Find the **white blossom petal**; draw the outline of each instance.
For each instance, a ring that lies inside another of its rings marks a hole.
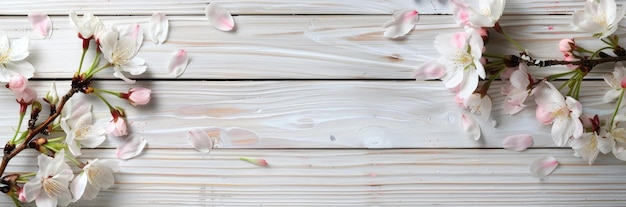
[[[214,146],[213,140],[207,132],[202,129],[196,128],[188,132],[188,137],[187,137],[190,144],[198,151],[204,153],[208,153]]]
[[[416,80],[439,79],[442,78],[444,74],[445,70],[444,66],[436,62],[426,62],[420,66],[414,71],[413,76]]]
[[[206,9],[206,15],[210,23],[217,29],[223,31],[230,31],[234,28],[235,24],[234,25],[234,20],[231,14],[218,4],[213,2],[211,3],[210,3]]]
[[[390,38],[395,38],[403,36],[410,32],[419,19],[418,12],[415,10],[402,10],[397,12],[393,14],[393,19],[385,23],[382,27],[385,29],[384,36]]]
[[[29,13],[28,15],[28,19],[34,31],[35,31],[44,38],[46,39],[50,38],[52,31],[52,22],[49,16],[43,13]]]
[[[10,56],[10,60],[15,62],[24,60],[25,58],[29,56],[30,39],[27,37],[22,37],[22,38],[12,41],[11,42],[11,48],[9,56]]]
[[[131,137],[127,137],[125,141],[122,145],[117,148],[116,154],[118,158],[123,159],[129,159],[135,157],[141,153],[147,143],[143,137],[135,136],[129,136]]]
[[[189,59],[186,51],[182,49],[180,49],[173,53],[168,63],[168,67],[169,75],[176,78],[181,76],[184,72],[186,69],[189,62]]]
[[[73,201],[76,201],[83,197],[83,194],[88,183],[88,181],[86,173],[82,172],[77,176],[75,178],[70,184],[69,189],[70,187],[70,191],[73,196]]]
[[[516,151],[522,151],[526,149],[532,145],[533,143],[533,139],[531,135],[527,134],[515,134],[517,135],[512,135],[507,137],[504,139],[502,144],[504,149],[510,149]]]
[[[169,26],[169,21],[167,16],[163,13],[158,13],[158,12],[153,14],[150,20],[149,29],[149,35],[152,40],[157,44],[159,44],[163,43],[166,39],[168,34]]]
[[[544,178],[550,174],[555,170],[558,165],[558,161],[553,157],[542,157],[537,159],[531,164],[530,171],[533,177],[540,178]]]
[[[463,114],[461,116],[461,125],[463,129],[469,136],[471,138],[475,140],[479,140],[481,136],[481,133],[480,128],[478,124],[474,118],[471,115]]]

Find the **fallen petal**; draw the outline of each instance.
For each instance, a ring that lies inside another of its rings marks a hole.
[[[169,63],[168,61],[168,69],[170,76],[174,77],[178,77],[181,76],[186,69],[188,64],[189,60],[188,56],[185,50],[181,49],[180,49],[171,55]]]
[[[522,151],[526,149],[532,145],[533,143],[533,139],[531,135],[525,134],[516,134],[518,135],[513,135],[506,137],[503,141],[503,148],[508,149],[510,149],[516,151]]]
[[[445,72],[445,68],[443,65],[436,62],[426,62],[420,66],[414,71],[413,76],[416,80],[438,79],[442,78]]]
[[[187,137],[190,144],[198,151],[204,153],[208,153],[214,146],[213,140],[209,134],[210,133],[208,133],[202,129],[198,128],[196,128],[188,132],[188,137]]]
[[[169,26],[169,21],[166,15],[158,12],[153,14],[150,20],[149,27],[149,35],[152,40],[157,44],[159,44],[163,43],[166,39],[168,34]]]
[[[117,148],[116,154],[118,158],[123,159],[129,159],[135,157],[141,153],[147,143],[143,137],[135,136],[129,136],[131,137],[127,137],[125,141],[122,145]]]
[[[461,125],[463,129],[470,137],[471,138],[475,140],[479,140],[481,136],[481,133],[480,128],[475,119],[469,115],[465,114],[462,114],[461,119]]]
[[[404,10],[396,12],[393,16],[393,19],[385,23],[383,26],[384,30],[385,28],[384,37],[395,38],[403,36],[410,32],[419,19],[418,12],[415,10]]]
[[[49,16],[43,13],[29,13],[28,15],[28,19],[34,31],[35,31],[39,34],[44,38],[46,39],[50,38],[52,31],[52,22]]]
[[[242,157],[241,156],[240,160],[246,161],[246,162],[260,166],[265,167],[269,167],[269,165],[265,159],[258,159]]]
[[[540,178],[544,178],[550,174],[555,170],[558,165],[558,161],[553,157],[542,157],[540,158],[535,160],[531,165],[530,171],[533,177]]]
[[[216,3],[210,3],[206,9],[206,15],[210,23],[217,29],[223,31],[231,31],[234,27],[234,21],[231,14],[218,4]]]

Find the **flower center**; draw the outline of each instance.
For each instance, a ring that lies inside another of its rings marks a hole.
[[[46,178],[42,181],[42,185],[43,189],[48,196],[51,197],[55,197],[59,195],[65,187],[59,182],[51,177]]]
[[[8,49],[7,51],[0,56],[0,64],[4,64],[10,62],[11,60],[11,59],[9,55],[11,51],[11,49]]]
[[[84,140],[89,131],[89,128],[87,127],[82,127],[80,128],[79,128],[74,131],[75,139],[76,140]]]
[[[593,20],[600,25],[604,27],[608,27],[609,26],[607,21],[607,17],[606,13],[601,13],[596,16],[593,16]]]
[[[552,113],[553,117],[565,117],[569,115],[570,114],[570,110],[566,107],[563,107],[558,110],[557,110]]]
[[[91,185],[96,186],[100,186],[102,185],[100,177],[101,177],[103,173],[102,170],[101,170],[97,168],[91,168],[87,170],[86,171],[88,180]]]
[[[133,56],[133,49],[132,51],[130,47],[122,47],[118,46],[119,47],[116,47],[114,53],[113,51],[111,63],[114,65],[121,65],[127,63]]]
[[[468,53],[460,52],[459,52],[454,60],[455,64],[458,67],[464,67],[471,64],[473,59]]]

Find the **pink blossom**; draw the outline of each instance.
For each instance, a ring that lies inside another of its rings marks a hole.
[[[575,49],[576,45],[574,39],[562,39],[559,43],[559,48],[561,52],[562,52],[564,56],[572,55],[572,53]]]
[[[107,133],[111,134],[117,137],[119,137],[127,135],[127,126],[125,118],[121,117],[117,117],[112,119],[107,128]]]
[[[565,97],[550,83],[544,80],[534,91],[536,96],[535,100],[537,105],[537,109],[536,114],[537,120],[544,124],[552,124],[551,135],[556,145],[563,146],[568,142],[570,138],[580,138],[583,133],[583,125],[579,118],[582,112],[582,105],[575,99],[569,96]]]
[[[128,100],[130,104],[134,106],[139,105],[143,105],[148,104],[151,98],[151,90],[146,88],[140,87],[136,87],[134,88],[129,89],[128,93],[122,93],[121,92],[120,97]]]
[[[27,78],[21,75],[17,74],[18,75],[13,75],[11,76],[9,81],[6,86],[8,88],[15,92],[21,92],[25,90],[27,86],[28,81]]]
[[[26,87],[23,91],[15,92],[16,99],[18,103],[28,105],[32,104],[35,100],[37,96],[36,92],[34,89]]]

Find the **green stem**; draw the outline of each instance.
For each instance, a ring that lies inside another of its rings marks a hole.
[[[514,45],[518,50],[523,52],[524,51],[526,50],[516,41],[509,36],[507,32],[502,29],[501,31],[502,31],[501,33],[507,40],[508,41]]]
[[[20,116],[18,122],[17,128],[12,139],[11,139],[10,143],[15,144],[15,140],[20,131],[23,120],[25,116],[25,113],[20,113]]]
[[[483,53],[482,56],[485,57],[496,58],[500,59],[504,59],[507,57],[503,55],[502,55],[487,53]]]
[[[549,76],[544,79],[547,79],[548,81],[552,81],[558,78],[565,76],[570,75],[577,72],[577,70],[572,70],[567,72],[555,74]]]
[[[113,66],[109,63],[106,64],[93,70],[90,70],[89,74],[88,72],[86,76],[88,78],[89,78],[93,76],[95,74],[107,68]]]
[[[80,62],[78,67],[77,74],[80,74],[84,60],[84,59],[86,55],[86,51],[87,53],[88,48],[84,48],[82,52],[81,59],[80,57]]]
[[[604,47],[599,49],[593,53],[592,54],[589,59],[592,59],[596,57],[602,50],[606,49],[610,49],[613,47]]]
[[[614,121],[623,100],[625,93],[626,90],[622,89],[621,88],[621,93],[617,103],[616,104],[616,108],[615,106],[614,112],[611,119],[610,126],[609,124],[610,130],[609,130],[610,132],[613,128]]]
[[[93,60],[91,65],[88,71],[87,70],[87,74],[92,74],[92,72],[97,66],[100,61],[100,52],[97,52],[95,58],[94,56],[94,60]]]
[[[117,97],[121,96],[120,95],[120,94],[121,93],[112,91],[101,89],[94,89],[94,92],[101,93],[99,92],[106,93],[116,96]]]
[[[113,110],[114,108],[105,98],[101,96],[98,92],[94,91],[95,92],[91,94],[94,94],[96,96],[106,104],[110,110]]]

